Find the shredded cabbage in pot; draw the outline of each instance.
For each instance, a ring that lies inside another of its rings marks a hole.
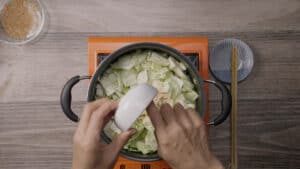
[[[98,84],[96,94],[96,98],[107,97],[114,100],[118,100],[132,87],[141,83],[149,83],[158,90],[158,95],[154,98],[154,103],[158,106],[164,103],[168,103],[172,106],[176,103],[181,103],[186,108],[190,107],[195,109],[195,101],[199,96],[194,89],[194,85],[185,73],[186,69],[185,65],[164,53],[152,50],[138,50],[122,57],[112,64],[110,68],[104,72],[103,76],[99,78],[99,80],[103,86],[106,96],[104,96],[102,89]],[[134,123],[132,127],[136,129],[137,133],[132,137],[124,147],[124,149],[135,152],[139,152],[146,154],[157,151],[157,144],[154,132],[154,128],[145,110]],[[113,138],[121,132],[111,120],[104,128],[105,133],[111,138]]]

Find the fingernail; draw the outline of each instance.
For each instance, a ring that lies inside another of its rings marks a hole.
[[[176,103],[175,106],[177,108],[183,110],[185,110],[183,105],[180,103]]]
[[[130,135],[134,135],[137,131],[135,128],[131,128],[129,129]]]

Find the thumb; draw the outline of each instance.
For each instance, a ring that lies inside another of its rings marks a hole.
[[[136,132],[136,129],[132,128],[128,130],[124,132],[123,132],[116,136],[116,138],[112,141],[111,145],[115,151],[116,150],[118,153],[122,148],[128,141]]]

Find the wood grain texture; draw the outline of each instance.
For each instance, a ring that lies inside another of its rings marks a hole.
[[[209,40],[209,45],[211,49],[218,40],[231,37],[242,39],[248,43],[255,53],[255,64],[253,72],[245,82],[239,84],[238,140],[240,168],[293,169],[300,167],[300,137],[299,133],[300,111],[300,56],[300,0],[294,0],[234,0],[230,1],[216,0],[209,1],[197,0],[173,0],[157,1],[135,0],[130,1],[110,0],[99,1],[95,0],[86,1],[74,0],[44,0],[48,12],[49,20],[46,33],[35,43],[23,46],[11,46],[0,44],[0,169],[13,169],[17,168],[32,169],[70,168],[72,135],[76,126],[65,117],[60,109],[59,100],[60,91],[65,82],[74,75],[87,75],[87,36],[207,36]],[[229,121],[227,120],[223,125],[210,129],[210,136],[212,148],[226,165],[229,160]],[[75,111],[79,113],[85,101],[88,84],[82,81],[73,89]],[[219,109],[220,94],[211,86],[210,91],[210,109],[213,117]]]
[[[215,0],[210,1],[198,0],[165,0],[161,1],[135,0],[126,1],[118,0],[89,0],[88,2],[80,0],[44,0],[52,20],[49,29],[50,32],[183,32],[200,32],[231,31],[239,31],[243,30],[247,31],[256,30],[261,31],[270,30],[274,31],[289,30],[300,30],[299,22],[300,2],[297,0],[243,0],[239,1],[235,0],[231,1]]]
[[[239,101],[239,109],[237,121],[238,121],[238,146],[239,168],[256,168],[267,168],[280,169],[278,168],[292,169],[299,168],[300,157],[299,132],[300,127],[299,122],[300,118],[299,109],[299,99],[287,99],[283,100],[279,99],[274,99],[270,100],[259,101],[253,100],[247,100]],[[224,163],[229,160],[229,121],[226,123],[210,130],[212,145],[214,152],[216,152],[218,156],[225,160]],[[216,102],[211,103],[212,111],[215,111]]]
[[[62,87],[67,80],[75,75],[87,75],[87,37],[91,35],[107,36],[110,35],[128,35],[127,33],[112,33],[108,34],[104,33],[48,33],[46,37],[33,45],[21,47],[16,47],[0,45],[1,56],[0,59],[0,72],[4,72],[0,79],[0,102],[23,101],[54,101],[58,99]],[[149,36],[168,36],[172,35],[181,36],[209,36],[209,46],[213,47],[216,42],[227,37],[233,37],[242,39],[249,43],[255,54],[255,65],[252,73],[245,83],[239,84],[239,99],[246,99],[299,98],[300,96],[300,78],[299,74],[300,70],[300,60],[298,55],[300,52],[300,32],[265,32],[261,33],[249,32],[240,32],[212,33],[204,32],[202,33],[144,33]],[[88,84],[82,81],[74,90],[74,100],[85,100]],[[216,100],[216,90],[211,90],[212,94],[211,98]],[[143,35],[143,33],[131,33],[130,35],[134,36]]]
[[[32,169],[33,168],[69,168],[71,163],[71,156],[72,136],[76,126],[64,116],[58,103],[49,101],[50,102],[34,102],[0,103],[0,166],[5,169],[16,168]],[[300,127],[299,123],[300,117],[299,111],[300,107],[300,99],[286,99],[283,101],[279,99],[277,100],[266,100],[263,102],[258,102],[254,100],[239,101],[240,112],[238,118],[238,141],[240,168],[250,169],[257,168],[278,169],[276,168],[294,169],[300,165],[300,156],[299,133]],[[210,137],[212,149],[222,160],[225,164],[228,164],[229,156],[229,119],[225,123],[217,127],[211,127],[210,132]],[[75,102],[74,110],[78,113],[85,102]],[[217,111],[219,102],[210,102],[211,111]]]

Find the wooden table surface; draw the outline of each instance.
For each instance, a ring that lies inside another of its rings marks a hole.
[[[208,36],[210,49],[219,40],[230,37],[242,39],[250,45],[255,55],[255,64],[253,72],[247,80],[239,84],[238,138],[239,168],[295,169],[300,167],[300,55],[300,0],[233,0],[229,1],[219,0],[206,1],[202,0],[169,0],[159,1],[133,0],[129,1],[113,0],[91,0],[87,1],[79,0],[44,0],[49,16],[48,32],[36,43],[24,46],[12,46],[0,44],[0,169],[66,169],[70,168],[72,151],[72,135],[76,126],[63,115],[59,102],[60,91],[66,80],[75,75],[87,75],[87,36],[113,36],[117,35],[142,36],[170,35],[175,36]],[[227,166],[229,159],[229,119],[223,124],[210,130],[210,137],[212,149]],[[74,90],[74,105],[76,112],[80,111],[85,101],[88,83],[80,83]],[[218,112],[220,95],[211,87],[210,98],[210,106],[211,112]]]

